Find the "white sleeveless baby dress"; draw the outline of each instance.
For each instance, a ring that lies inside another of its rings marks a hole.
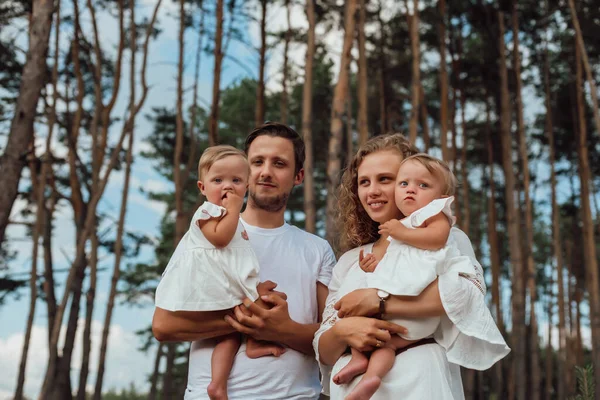
[[[207,220],[211,218],[220,218],[226,214],[226,208],[205,201],[195,212],[188,230],[179,243],[166,268],[156,291],[155,303],[157,307],[171,311],[214,311],[228,309],[240,304],[245,297],[249,298],[253,301],[259,297],[257,292],[259,264],[242,223],[238,221],[237,229],[230,243],[225,248],[217,248],[208,241],[197,224],[197,220]]]
[[[448,244],[440,250],[428,250],[420,249],[389,237],[390,243],[384,256],[373,273],[367,274],[368,287],[376,287],[393,295],[417,296],[440,275],[449,272],[468,275],[473,275],[473,267],[468,257],[462,256],[456,246]],[[452,226],[455,220],[452,214],[451,207],[454,196],[435,200],[414,212],[400,222],[409,229],[418,229],[430,218],[440,213],[446,214]],[[407,339],[414,340],[420,339],[433,335],[440,322],[440,317],[432,317],[430,318],[404,319],[395,319],[391,321],[407,328],[409,333],[401,336]]]

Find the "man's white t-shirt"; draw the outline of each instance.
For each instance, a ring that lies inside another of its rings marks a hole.
[[[250,241],[259,261],[261,281],[270,280],[278,284],[276,290],[286,293],[290,318],[298,323],[307,324],[318,322],[317,281],[328,287],[335,261],[335,257],[328,242],[287,223],[276,229],[265,229],[249,225],[243,221]],[[250,359],[246,356],[245,344],[242,344],[236,356],[228,382],[228,396],[230,400],[244,399],[251,400],[288,399],[317,399],[321,391],[318,368],[314,355],[306,355],[289,348],[280,358],[266,357]],[[184,400],[208,399],[206,389],[211,380],[211,357],[215,344],[215,340],[203,340],[192,343],[190,354],[188,381]]]

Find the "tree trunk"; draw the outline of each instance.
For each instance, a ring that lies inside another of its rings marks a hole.
[[[532,202],[530,198],[530,180],[527,145],[527,140],[523,113],[522,90],[519,32],[519,27],[516,0],[513,0],[512,7],[513,53],[513,66],[515,73],[515,92],[519,150],[522,164],[521,169],[522,170],[525,213],[524,235],[523,242],[523,257],[526,262],[527,284],[529,292],[530,330],[531,338],[529,359],[531,363],[531,372],[529,398],[533,400],[540,399],[541,380],[538,331],[535,307],[537,298],[536,279],[536,269],[533,257],[533,217]]]
[[[594,119],[596,127],[596,131],[600,133],[600,112],[597,94],[597,89],[596,87],[584,42],[575,7],[574,0],[568,0],[569,7],[574,28],[575,28],[577,45],[579,47],[580,55],[582,59],[591,96]],[[600,382],[598,379],[600,376],[600,367],[595,367],[596,375],[596,382]]]
[[[515,176],[512,161],[512,148],[510,126],[511,121],[508,85],[508,77],[506,65],[504,34],[504,16],[503,12],[498,12],[499,33],[498,40],[498,48],[500,53],[498,61],[499,70],[501,102],[500,113],[500,130],[502,149],[503,166],[505,177],[505,193],[510,260],[510,264],[512,268],[512,330],[511,334],[513,357],[512,379],[515,386],[514,396],[519,400],[525,400],[527,390],[525,334],[525,316],[524,287],[522,279],[523,273],[523,267],[521,259],[520,238],[518,215],[518,202],[515,197]]]
[[[341,159],[343,128],[343,118],[345,106],[345,98],[347,94],[349,81],[348,70],[348,65],[350,61],[351,51],[355,29],[355,16],[357,5],[355,0],[350,0],[346,2],[345,23],[345,32],[342,52],[341,57],[339,77],[334,92],[330,130],[331,136],[329,141],[327,167],[327,185],[326,230],[327,239],[331,243],[335,243],[336,231],[335,233],[334,223],[337,205],[337,199],[335,193],[339,183],[340,172],[341,168]]]
[[[594,367],[594,374],[596,382],[600,382],[600,291],[594,232],[593,220],[591,212],[589,183],[591,178],[590,172],[585,114],[585,106],[583,94],[582,69],[582,54],[580,46],[576,46],[576,91],[577,113],[579,124],[578,159],[579,163],[580,195],[582,219],[583,242],[585,265],[589,295],[590,313],[590,322],[592,342],[592,359]],[[596,391],[596,399],[600,399],[600,391]]]
[[[305,172],[304,187],[304,197],[305,229],[311,233],[316,233],[316,212],[314,178],[314,157],[312,133],[312,84],[313,66],[315,46],[315,17],[314,0],[306,0],[306,12],[309,25],[307,36],[307,46],[305,62],[305,76],[303,88],[302,129],[302,134],[305,142],[306,150],[306,155],[304,167]]]
[[[447,141],[448,125],[448,77],[446,67],[446,39],[445,16],[445,0],[438,0],[439,17],[438,30],[439,43],[440,63],[440,67],[439,71],[440,77],[440,134],[441,138],[440,142],[443,160],[449,162],[450,160]]]
[[[368,129],[368,97],[367,93],[368,89],[367,64],[366,43],[365,27],[366,19],[366,4],[365,0],[359,0],[358,20],[358,24],[357,28],[358,32],[358,48],[359,52],[358,65],[358,88],[357,92],[358,108],[357,122],[359,135],[358,147],[362,146],[368,139],[369,134]],[[352,157],[350,153],[347,156]]]
[[[418,0],[413,0],[413,13],[412,17],[409,17],[410,22],[409,26],[410,32],[412,63],[411,106],[411,113],[409,125],[409,139],[411,143],[416,144],[419,107],[420,70],[420,56],[419,23],[419,12],[418,8],[419,2]]]
[[[546,121],[546,132],[548,140],[549,154],[548,162],[550,166],[551,178],[550,177],[551,196],[552,218],[552,236],[554,260],[556,264],[558,293],[558,331],[559,343],[557,369],[557,393],[558,399],[562,399],[566,398],[565,389],[566,343],[566,333],[565,302],[563,262],[561,246],[560,223],[560,214],[556,197],[557,187],[555,164],[555,148],[553,128],[550,87],[550,77],[548,53],[546,46],[544,56],[544,81],[545,91]]]
[[[379,64],[379,68],[378,70],[379,74],[378,78],[379,90],[380,123],[380,134],[385,134],[389,128],[387,125],[387,108],[386,93],[385,86],[386,88],[385,64],[385,47],[386,43],[385,38],[385,27],[381,16],[382,8],[382,0],[379,0],[379,7],[377,15],[379,24],[380,33],[379,54],[378,58]]]
[[[451,97],[450,114],[451,141],[452,147],[451,156],[452,154],[452,166],[453,172],[457,177],[459,174],[459,155],[457,143],[457,136],[458,136],[456,123],[457,105],[456,107],[457,97],[457,91],[456,87],[451,89],[452,93]],[[459,193],[455,193],[455,200],[454,205],[457,221],[463,221],[462,212],[462,201],[461,197]]]
[[[352,157],[354,152],[353,147],[353,126],[352,91],[348,90],[347,94],[346,103],[346,148],[345,155],[346,165],[348,166],[351,162]],[[349,80],[350,82],[352,56],[348,65],[348,72]],[[359,133],[359,141],[360,139],[360,131]],[[360,109],[359,112],[360,115]]]
[[[150,379],[150,384],[151,384],[148,396],[148,400],[156,400],[158,396],[158,386],[157,388],[158,381],[160,362],[162,358],[163,354],[163,344],[159,342],[156,354],[154,365],[153,372]]]
[[[545,400],[552,400],[553,388],[553,358],[552,335],[552,331],[553,327],[552,322],[553,312],[552,314],[553,302],[552,289],[553,285],[552,278],[549,285],[550,289],[548,295],[548,332],[546,348],[545,361]]]
[[[211,111],[209,122],[209,145],[214,147],[218,142],[218,130],[219,112],[220,90],[220,85],[221,67],[223,55],[222,48],[223,24],[223,0],[217,0],[216,13],[216,30],[215,34],[214,65],[212,98]]]
[[[492,301],[494,308],[496,318],[496,322],[500,331],[505,334],[503,317],[501,307],[501,293],[500,289],[501,271],[501,264],[499,252],[497,229],[496,200],[496,192],[494,174],[494,167],[491,124],[491,108],[486,94],[486,121],[487,147],[489,171],[489,183],[490,187],[487,208],[488,221],[487,226],[487,232],[490,250],[490,259],[492,274]],[[496,394],[496,398],[502,398],[503,394],[503,379],[502,362],[497,362],[494,367],[494,377],[492,390]]]
[[[86,390],[89,368],[89,364],[91,349],[91,333],[97,278],[98,248],[99,246],[97,234],[94,230],[91,237],[90,272],[90,285],[86,297],[86,306],[85,325],[83,335],[83,343],[82,360],[79,379],[79,386],[77,394],[77,400],[86,400]]]
[[[424,149],[425,152],[428,152],[431,146],[430,139],[430,135],[428,119],[427,105],[425,101],[425,96],[423,86],[424,85],[420,84],[420,109],[421,123],[423,131]]]
[[[32,12],[29,33],[29,46],[22,74],[20,87],[15,109],[15,114],[12,120],[9,134],[4,153],[0,158],[0,212],[0,243],[4,242],[5,231],[8,223],[12,206],[16,198],[21,174],[29,147],[33,140],[34,131],[33,127],[36,114],[36,107],[47,76],[47,69],[46,60],[49,43],[50,30],[52,25],[52,17],[54,10],[54,0],[32,0]]]
[[[459,27],[457,46],[457,68],[456,78],[460,88],[461,125],[462,146],[461,147],[461,167],[462,193],[460,205],[464,211],[462,218],[459,222],[462,229],[469,236],[470,224],[469,185],[467,167],[467,151],[468,137],[467,133],[465,112],[466,106],[466,84],[461,78],[461,72],[463,52],[462,35],[462,22]],[[457,204],[457,209],[460,207]]]
[[[289,46],[291,39],[292,34],[291,25],[291,11],[290,0],[285,0],[286,12],[286,16],[287,24],[288,28],[285,35],[284,56],[283,69],[282,90],[281,113],[281,123],[287,125],[288,105],[288,90],[287,85],[289,74],[288,58]]]
[[[260,30],[261,32],[261,46],[259,52],[260,56],[259,67],[259,77],[257,87],[257,94],[255,118],[255,125],[258,126],[262,125],[265,121],[265,75],[266,53],[266,28],[267,0],[261,0],[261,9],[262,9]]]

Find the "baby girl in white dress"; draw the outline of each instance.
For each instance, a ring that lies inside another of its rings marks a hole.
[[[249,166],[245,153],[231,146],[222,145],[206,148],[200,159],[198,167],[198,187],[207,200],[195,212],[188,230],[180,241],[165,270],[156,291],[155,306],[171,311],[213,311],[229,309],[238,305],[247,297],[254,301],[258,299],[259,267],[257,258],[249,243],[247,234],[240,220],[240,214],[249,179]],[[211,362],[212,379],[207,389],[209,397],[214,400],[227,398],[227,381],[242,338],[238,332],[221,337],[213,352]],[[246,351],[250,359],[269,355],[280,356],[285,350],[276,344],[260,342],[248,337]]]
[[[450,208],[456,186],[456,179],[446,163],[426,154],[417,154],[402,160],[396,180],[395,203],[405,217],[401,220],[391,220],[381,225],[378,232],[382,235],[387,235],[390,242],[385,254],[372,273],[365,274],[365,280],[360,283],[363,287],[380,288],[380,297],[384,298],[390,295],[417,296],[440,275],[451,271],[465,276],[473,274],[474,270],[469,258],[461,255],[456,247],[447,243],[451,228],[455,221]],[[440,324],[440,317],[409,319],[390,319],[391,321],[407,328],[408,333],[400,336],[396,335],[381,348],[375,350],[368,359],[364,354],[355,349],[351,349],[353,359],[332,380],[338,384],[347,383],[356,376],[366,371],[382,379],[393,366],[397,351],[415,341],[432,336]],[[370,264],[378,262],[371,253],[363,257],[361,253],[360,262],[362,267],[368,268]],[[364,398],[360,382],[346,399]],[[356,289],[356,282],[347,287],[341,286],[339,298]]]

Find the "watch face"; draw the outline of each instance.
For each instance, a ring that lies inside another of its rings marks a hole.
[[[380,297],[382,299],[386,299],[388,298],[390,294],[387,292],[382,290],[378,290],[377,293],[378,297]]]

